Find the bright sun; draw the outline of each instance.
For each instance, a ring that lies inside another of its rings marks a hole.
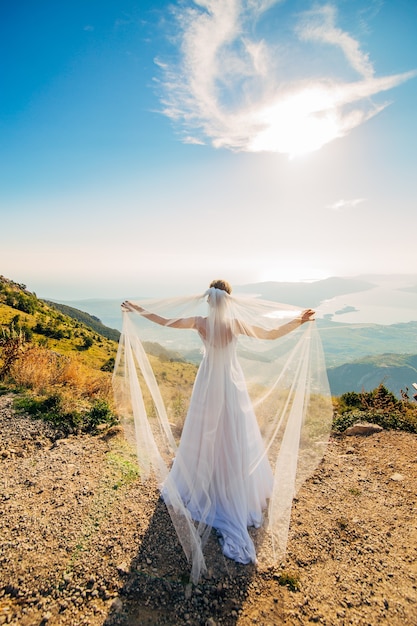
[[[301,91],[292,94],[277,103],[262,110],[257,116],[257,123],[262,125],[262,129],[257,135],[250,146],[251,151],[269,151],[289,154],[291,158],[318,150],[327,143],[343,134],[342,124],[335,105],[334,95],[329,90],[322,87],[308,87]]]

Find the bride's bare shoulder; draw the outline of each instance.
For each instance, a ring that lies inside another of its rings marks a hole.
[[[197,316],[195,319],[195,327],[201,338],[205,341],[207,337],[207,318],[201,316]]]
[[[195,324],[196,328],[200,334],[205,334],[206,331],[207,317],[197,316],[195,319]]]

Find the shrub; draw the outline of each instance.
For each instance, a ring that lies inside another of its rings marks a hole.
[[[115,358],[113,357],[111,357],[104,363],[100,369],[105,372],[113,372],[115,364]]]
[[[84,414],[83,419],[84,429],[88,432],[97,432],[97,426],[104,424],[110,426],[115,425],[118,421],[116,416],[115,416],[106,400],[96,400],[92,407]]]
[[[33,332],[53,339],[62,339],[70,336],[70,330],[65,330],[55,325],[45,324],[41,322],[37,322],[33,328]]]
[[[82,343],[81,349],[86,350],[88,350],[94,343],[93,339],[89,336],[85,336],[84,338],[83,336],[83,345]]]
[[[56,392],[42,397],[28,396],[28,395],[15,399],[14,406],[18,412],[29,415],[37,419],[41,419],[51,424],[58,430],[65,434],[78,433],[82,432],[84,433],[97,434],[99,424],[105,424],[109,426],[116,424],[118,420],[105,400],[99,400],[94,403],[92,407],[82,409],[78,409],[73,408],[69,411],[66,405],[66,399],[60,394]]]
[[[386,429],[393,429],[417,433],[417,406],[411,403],[405,395],[400,401],[382,384],[372,391],[359,393],[349,392],[341,395],[335,402],[335,412],[333,423],[334,430],[341,432],[358,422],[368,422],[377,424]]]
[[[15,291],[6,291],[6,296],[5,301],[6,305],[19,310],[26,313],[30,314],[34,314],[37,308],[37,302],[36,297],[31,294],[27,294]]]
[[[17,309],[29,314],[34,314],[36,310],[36,298],[31,295],[27,295],[20,293],[17,298],[16,307]]]
[[[292,591],[300,591],[300,584],[299,577],[295,574],[290,573],[285,571],[275,577],[279,585],[288,587]]]
[[[22,355],[26,339],[22,330],[16,331],[12,325],[8,328],[2,328],[0,335],[1,360],[0,367],[0,379],[5,379],[10,373],[14,365]]]
[[[14,407],[18,412],[29,415],[37,419],[42,419],[61,431],[66,434],[68,434],[80,431],[82,419],[80,414],[75,411],[64,411],[64,401],[59,393],[54,393],[41,398],[26,396],[20,397],[14,400]]]
[[[35,417],[44,419],[65,433],[78,432],[96,433],[99,424],[113,425],[118,421],[110,408],[110,401],[113,397],[110,374],[87,367],[76,358],[68,355],[62,355],[46,348],[31,343],[24,346],[16,358],[11,359],[8,374],[9,390],[13,386],[27,394],[17,402],[16,408]]]

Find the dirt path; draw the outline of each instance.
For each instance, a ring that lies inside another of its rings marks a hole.
[[[0,624],[88,626],[176,625],[235,626],[321,623],[330,626],[358,625],[417,626],[417,529],[416,525],[417,435],[385,431],[369,437],[339,437],[331,440],[324,461],[299,493],[293,511],[287,560],[283,566],[265,570],[235,564],[222,557],[214,536],[210,539],[208,563],[210,574],[195,589],[187,585],[188,567],[154,483],[142,484],[138,478],[132,454],[117,429],[100,437],[80,436],[54,441],[54,432],[40,422],[12,415],[9,397],[0,397]]]

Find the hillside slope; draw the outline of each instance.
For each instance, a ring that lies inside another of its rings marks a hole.
[[[0,275],[0,330],[21,333],[28,340],[62,354],[71,354],[75,355],[88,366],[99,369],[115,356],[119,332],[112,329],[108,329],[97,320],[88,315],[81,312],[77,316],[73,310],[71,315],[67,314],[56,306],[40,299],[33,293],[29,292],[24,284],[19,284]]]
[[[116,329],[110,328],[104,325],[99,318],[88,313],[64,304],[59,303],[47,300],[43,300],[47,305],[58,310],[65,315],[82,323],[86,326],[94,330],[99,334],[108,339],[118,342],[120,337],[120,332]]]
[[[317,321],[318,326],[328,367],[334,367],[359,360],[369,356],[379,357],[388,353],[393,354],[411,354],[417,352],[417,322],[400,323],[389,325],[365,324],[344,324],[322,320]]]
[[[328,369],[328,376],[332,395],[338,396],[348,391],[370,391],[382,384],[390,390],[399,398],[401,397],[401,390],[405,391],[408,387],[410,397],[414,394],[412,384],[417,382],[417,355],[383,354],[344,364],[340,366]]]

